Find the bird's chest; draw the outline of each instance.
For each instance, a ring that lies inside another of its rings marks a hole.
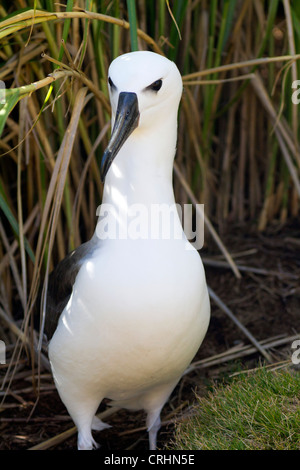
[[[178,375],[178,371],[184,370],[196,352],[206,332],[209,314],[207,292],[202,264],[196,252],[186,253],[178,248],[170,246],[164,250],[157,245],[154,250],[150,245],[148,252],[142,249],[114,251],[107,250],[86,262],[82,267],[77,277],[71,298],[62,316],[60,327],[64,353],[72,357],[80,350],[80,358],[77,363],[84,371],[87,365],[93,363],[93,370],[100,372],[94,376],[106,376],[105,382],[109,385],[116,375],[127,384],[136,379],[137,373],[142,387],[155,376],[159,380]],[[55,341],[60,341],[58,334]]]
[[[125,244],[118,249],[99,250],[94,257],[84,263],[78,275],[74,288],[74,302],[76,298],[79,304],[86,305],[91,314],[102,321],[107,317],[119,321],[138,321],[139,317],[144,324],[150,312],[153,320],[157,312],[164,312],[166,317],[172,313],[176,317],[176,312],[181,310],[189,299],[193,306],[199,296],[199,288],[204,281],[200,258],[196,252],[185,250],[175,243],[171,244],[160,241],[156,243],[147,243]]]
[[[101,342],[114,341],[118,344],[125,339],[143,345],[149,337],[168,338],[170,331],[174,336],[182,334],[182,330],[189,328],[194,323],[197,328],[197,320],[201,306],[202,289],[205,281],[201,260],[196,252],[183,249],[180,245],[164,243],[144,244],[135,243],[124,247],[117,250],[113,247],[102,250],[84,264],[77,277],[69,306],[69,313],[68,322],[71,329],[80,333],[86,330]]]

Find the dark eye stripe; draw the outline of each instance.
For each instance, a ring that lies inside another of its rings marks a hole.
[[[162,85],[162,79],[158,79],[160,80],[157,80],[147,87],[147,89],[152,90],[156,92],[158,92],[160,89]]]
[[[110,77],[108,77],[108,82],[111,88],[113,89],[117,88],[116,87]]]

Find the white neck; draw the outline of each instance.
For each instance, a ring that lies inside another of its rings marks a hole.
[[[101,221],[110,213],[113,221],[117,223],[118,227],[128,227],[130,222],[128,215],[132,207],[138,206],[149,211],[155,206],[162,205],[174,208],[175,204],[172,181],[173,162],[176,148],[177,130],[177,120],[175,115],[174,119],[170,118],[160,126],[150,132],[137,128],[123,145],[111,166],[106,177],[97,230],[101,231]],[[173,230],[182,230],[179,218],[176,213]]]
[[[170,204],[174,203],[174,199],[172,183],[172,178],[173,162],[176,148],[177,128],[177,124],[175,120],[170,120],[162,126],[156,128],[153,133],[153,127],[150,132],[137,128],[121,148],[112,165],[107,175],[104,188],[103,199],[103,203],[115,204],[120,205],[120,198],[126,198],[128,204],[137,204],[166,203]]]

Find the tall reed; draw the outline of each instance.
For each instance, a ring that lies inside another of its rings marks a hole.
[[[214,0],[98,1],[68,0],[65,5],[50,0],[30,2],[20,0],[13,3],[4,0],[0,6],[0,79],[6,88],[6,96],[0,95],[0,206],[1,210],[0,231],[0,321],[24,320],[23,328],[28,329],[30,316],[41,278],[70,250],[91,236],[94,230],[96,210],[101,201],[102,188],[99,171],[100,159],[110,135],[110,109],[106,79],[108,64],[118,55],[134,49],[149,49],[165,55],[176,62],[183,76],[184,90],[179,119],[179,131],[175,181],[176,199],[180,202],[197,201],[205,204],[207,216],[221,236],[235,223],[248,224],[263,231],[271,224],[284,224],[288,219],[299,217],[299,198],[300,194],[299,105],[292,102],[292,93],[298,99],[295,80],[300,77],[300,4],[286,0]]]

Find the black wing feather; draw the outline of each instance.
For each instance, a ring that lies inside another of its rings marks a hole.
[[[44,329],[44,333],[47,337],[48,341],[51,339],[57,327],[60,316],[68,302],[71,295],[76,278],[84,259],[90,254],[94,247],[93,239],[81,245],[65,257],[56,267],[51,273],[49,277],[46,304],[46,313]]]

